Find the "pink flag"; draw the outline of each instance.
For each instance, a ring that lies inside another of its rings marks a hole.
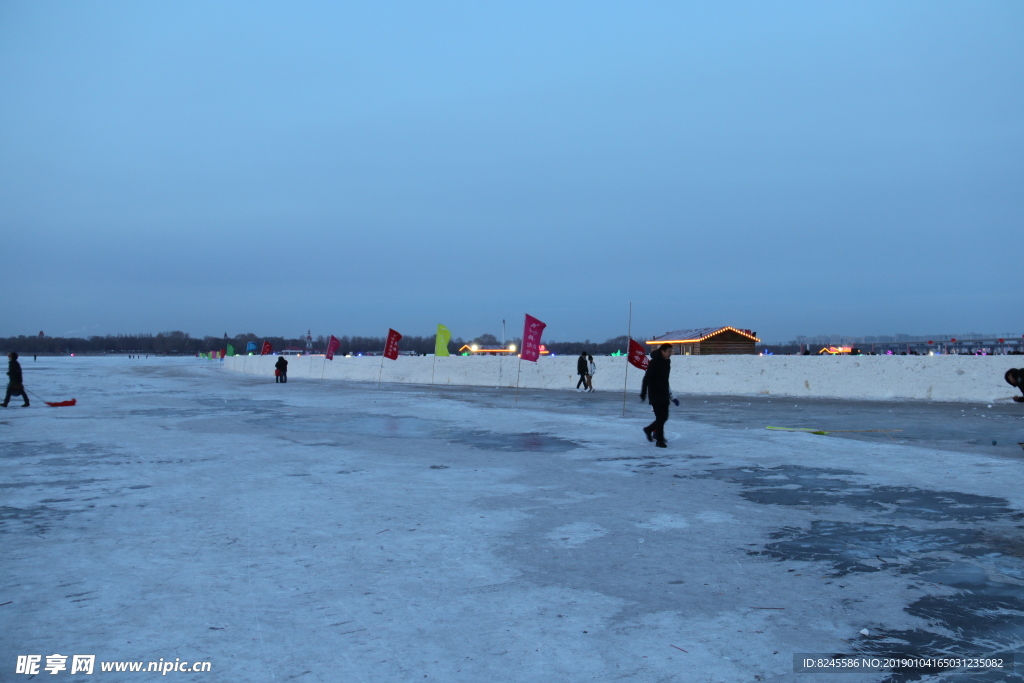
[[[397,359],[399,351],[398,346],[399,342],[402,338],[402,335],[393,329],[389,329],[389,332],[384,351],[384,357],[393,360]]]
[[[647,369],[649,361],[645,348],[641,344],[630,338],[629,343],[628,362],[639,369],[645,370]]]
[[[527,314],[525,317],[523,338],[521,354],[521,359],[533,362],[537,361],[541,353],[541,347],[540,343],[543,330],[546,328],[546,324],[535,318]]]
[[[331,334],[327,348],[326,355],[326,360],[333,360],[335,351],[340,347],[340,340],[335,337]]]

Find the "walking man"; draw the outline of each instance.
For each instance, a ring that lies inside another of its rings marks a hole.
[[[8,354],[9,362],[9,368],[7,374],[10,377],[2,407],[6,408],[13,394],[22,396],[24,401],[23,407],[29,407],[30,403],[29,398],[23,384],[22,370],[20,364],[17,360],[18,356],[17,352],[11,352]]]
[[[588,387],[587,376],[588,371],[587,352],[582,350],[577,362],[577,371],[579,376],[579,380],[576,387],[576,392],[587,391]],[[581,384],[584,388],[581,389]]]
[[[648,440],[656,442],[656,446],[662,448],[668,447],[664,435],[664,427],[669,415],[669,403],[673,402],[678,406],[679,402],[672,394],[669,383],[669,378],[671,367],[672,346],[668,344],[662,344],[656,350],[651,352],[651,358],[643,379],[640,397],[642,401],[648,399],[654,411],[655,421],[642,429]]]

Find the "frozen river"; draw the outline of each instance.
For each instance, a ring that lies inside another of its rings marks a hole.
[[[836,653],[983,656],[1016,652],[1024,640],[1023,406],[688,398],[667,423],[668,450],[656,449],[642,437],[651,410],[630,395],[625,419],[621,395],[546,391],[494,389],[290,381],[221,372],[216,362],[193,359],[23,358],[26,386],[46,400],[79,399],[75,408],[11,407],[0,413],[0,563],[0,680],[30,679],[14,673],[18,656],[95,654],[95,674],[39,673],[55,681],[152,680],[160,674],[100,672],[100,662],[210,662],[209,673],[170,672],[169,681],[238,681],[832,681],[834,674],[794,674],[795,653]],[[843,674],[841,681],[1024,681],[1023,673]],[[903,430],[819,435],[764,430],[766,425],[839,430]]]

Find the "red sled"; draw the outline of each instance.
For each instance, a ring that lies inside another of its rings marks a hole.
[[[61,407],[76,406],[76,399],[72,399],[67,401],[55,402],[45,402],[47,406],[54,407]]]

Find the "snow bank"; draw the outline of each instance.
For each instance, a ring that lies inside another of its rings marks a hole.
[[[875,400],[902,399],[945,401],[1008,401],[1016,392],[1002,379],[1006,368],[1024,366],[1024,359],[1013,356],[765,356],[674,356],[671,383],[675,393],[706,395],[758,395]],[[452,356],[445,358],[401,356],[396,362],[376,357],[338,357],[329,362],[322,356],[289,357],[289,378],[382,382],[501,387],[516,387],[518,372],[520,388],[570,390],[576,386],[576,356],[545,357],[536,363],[520,362],[517,358]],[[597,391],[622,391],[627,363],[624,357],[597,357],[594,384]],[[276,356],[239,356],[223,359],[224,369],[272,378]],[[626,382],[629,392],[638,393],[643,372],[629,366]]]

